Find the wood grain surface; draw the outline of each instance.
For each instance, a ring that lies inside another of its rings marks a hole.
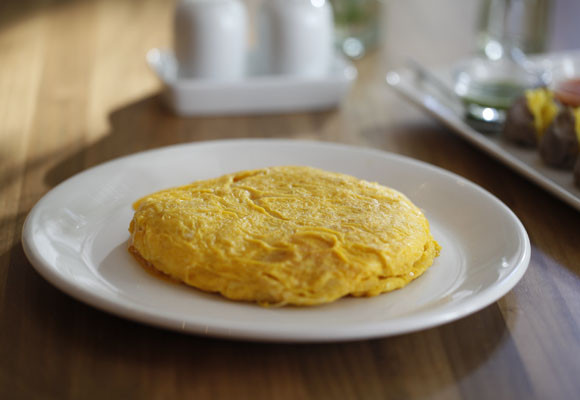
[[[120,398],[255,399],[418,399],[577,399],[580,393],[580,213],[547,193],[473,147],[398,98],[382,82],[387,67],[401,61],[408,52],[428,65],[467,55],[472,47],[475,2],[439,1],[389,1],[382,48],[358,62],[359,80],[340,108],[327,112],[247,117],[177,118],[162,106],[159,96],[160,86],[143,61],[148,48],[171,46],[171,19],[174,2],[161,0],[9,1],[0,2],[0,399],[115,399]],[[313,139],[371,147],[407,155],[450,170],[482,186],[507,204],[524,223],[533,245],[530,267],[520,283],[501,300],[466,318],[429,330],[390,338],[329,344],[270,344],[237,342],[184,335],[138,324],[100,312],[63,294],[39,276],[24,255],[20,238],[23,221],[32,206],[52,187],[84,169],[122,155],[176,143],[244,137]]]

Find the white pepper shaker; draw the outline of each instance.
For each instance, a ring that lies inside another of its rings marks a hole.
[[[259,44],[265,71],[269,73],[308,76],[321,76],[327,74],[332,60],[333,50],[333,33],[334,27],[332,9],[329,0],[264,0],[259,18]]]
[[[244,5],[238,0],[180,0],[176,8],[174,18],[174,48],[180,76],[186,78],[217,80],[234,80],[242,78],[245,74],[247,43],[247,13]]]

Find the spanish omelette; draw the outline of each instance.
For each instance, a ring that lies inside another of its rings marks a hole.
[[[330,302],[345,296],[371,296],[401,288],[424,273],[440,252],[440,247],[431,234],[426,216],[406,197],[394,189],[346,175],[303,166],[281,166],[238,172],[147,195],[134,204],[135,213],[129,228],[131,235],[129,249],[139,261],[179,281],[207,292],[217,292],[230,299],[256,302],[263,305],[315,305]]]

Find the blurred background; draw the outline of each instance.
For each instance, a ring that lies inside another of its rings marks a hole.
[[[161,108],[158,99],[162,85],[145,63],[145,55],[150,48],[173,48],[174,13],[177,2],[172,0],[22,0],[0,2],[0,90],[4,95],[2,130],[17,135],[24,131],[41,132],[46,143],[37,150],[39,156],[62,152],[62,142],[70,144],[72,152],[96,141],[99,145],[81,157],[85,166],[125,153],[142,149],[138,143],[124,146],[136,139],[130,132],[139,131],[153,141],[148,146],[168,144],[180,141],[212,139],[212,132],[222,132],[226,126],[223,118],[186,119],[173,116]],[[323,113],[311,119],[305,115],[290,117],[267,116],[249,121],[239,119],[237,131],[228,133],[237,137],[255,136],[257,130],[268,136],[283,136],[283,132],[295,132],[297,137],[316,139],[331,137],[341,142],[374,143],[377,139],[388,149],[405,153],[406,139],[397,136],[397,126],[410,125],[439,126],[426,115],[400,99],[386,87],[384,79],[387,70],[402,67],[410,56],[427,67],[446,66],[482,51],[487,34],[503,24],[496,11],[510,2],[528,10],[522,30],[531,34],[533,51],[557,51],[580,48],[580,1],[573,0],[332,0],[336,16],[336,46],[350,55],[359,73],[357,81],[343,102],[340,113]],[[251,27],[255,20],[255,13],[263,0],[247,0]],[[255,43],[255,32],[250,28],[249,41]],[[123,135],[110,135],[115,131],[122,131]],[[10,143],[6,141],[4,148],[9,151]],[[57,136],[61,142],[47,139]],[[157,134],[163,128],[165,136]]]
[[[172,0],[22,0],[0,2],[0,89],[3,93],[4,132],[43,131],[42,138],[55,135],[79,148],[99,140],[122,124],[121,131],[140,130],[154,138],[157,145],[181,141],[212,138],[211,131],[222,131],[224,122],[221,118],[187,119],[175,117],[160,109],[157,99],[162,85],[145,63],[145,55],[150,48],[173,48],[173,19],[177,2]],[[255,135],[256,128],[268,135],[277,136],[286,129],[304,138],[324,138],[327,133],[344,142],[379,139],[391,150],[404,152],[404,146],[399,144],[395,127],[405,124],[438,126],[429,117],[397,97],[384,83],[387,70],[402,67],[410,56],[429,68],[449,64],[482,51],[482,36],[501,25],[490,9],[513,2],[541,12],[530,12],[524,29],[537,41],[534,50],[555,51],[580,48],[580,1],[573,0],[332,0],[336,16],[336,39],[338,48],[353,51],[352,59],[359,72],[358,78],[349,95],[343,102],[342,112],[322,114],[320,125],[312,126],[306,115],[290,119],[267,116],[248,123],[241,123],[235,134],[242,137]],[[112,157],[120,154],[114,150],[134,138],[128,135],[101,142],[111,149],[100,148],[85,157],[88,166],[104,159],[97,150]],[[251,25],[262,0],[245,0],[248,6]],[[61,151],[61,143],[47,140],[41,154]],[[34,111],[35,120],[43,121],[42,126],[34,126],[34,120],[20,117],[23,113],[32,117]],[[160,126],[174,137],[163,137],[156,133]],[[365,48],[347,38],[362,37]],[[249,40],[255,42],[255,33],[250,28]],[[379,136],[387,130],[395,132],[388,136]],[[114,119],[117,127],[110,127]],[[135,144],[131,149],[141,149]]]
[[[331,0],[335,14],[337,45],[354,59],[373,58],[373,63],[378,62],[382,71],[402,66],[409,55],[427,65],[445,64],[480,51],[486,32],[495,30],[502,23],[497,17],[502,4],[513,3],[515,8],[528,8],[527,14],[523,17],[531,51],[557,51],[580,48],[580,36],[579,32],[580,2],[575,0]],[[0,32],[3,38],[0,53],[3,58],[26,54],[34,46],[55,44],[47,50],[65,65],[78,56],[77,62],[90,62],[92,54],[107,51],[111,68],[119,68],[117,72],[127,72],[126,67],[135,69],[124,75],[124,85],[142,81],[135,73],[147,73],[142,56],[151,47],[171,48],[175,0],[6,0],[0,3]],[[251,21],[263,0],[244,0],[248,6]],[[58,36],[52,35],[53,31],[59,35],[75,35],[76,41],[66,41],[66,48],[59,48]],[[146,37],[138,27],[144,24],[152,26]],[[80,53],[76,53],[75,42],[84,47]],[[116,48],[123,48],[122,54],[116,53]],[[139,15],[133,14],[137,3]],[[255,39],[252,29],[250,41]],[[135,49],[127,54],[127,48]]]

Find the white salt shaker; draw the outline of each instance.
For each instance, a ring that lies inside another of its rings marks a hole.
[[[259,46],[263,61],[263,67],[268,73],[308,76],[321,76],[327,74],[332,60],[333,50],[333,33],[334,27],[332,9],[329,0],[264,0],[259,18]]]
[[[234,80],[242,78],[245,73],[247,42],[247,15],[245,7],[239,0],[180,0],[176,8],[174,18],[174,49],[179,68],[180,76],[189,78],[219,80]]]

